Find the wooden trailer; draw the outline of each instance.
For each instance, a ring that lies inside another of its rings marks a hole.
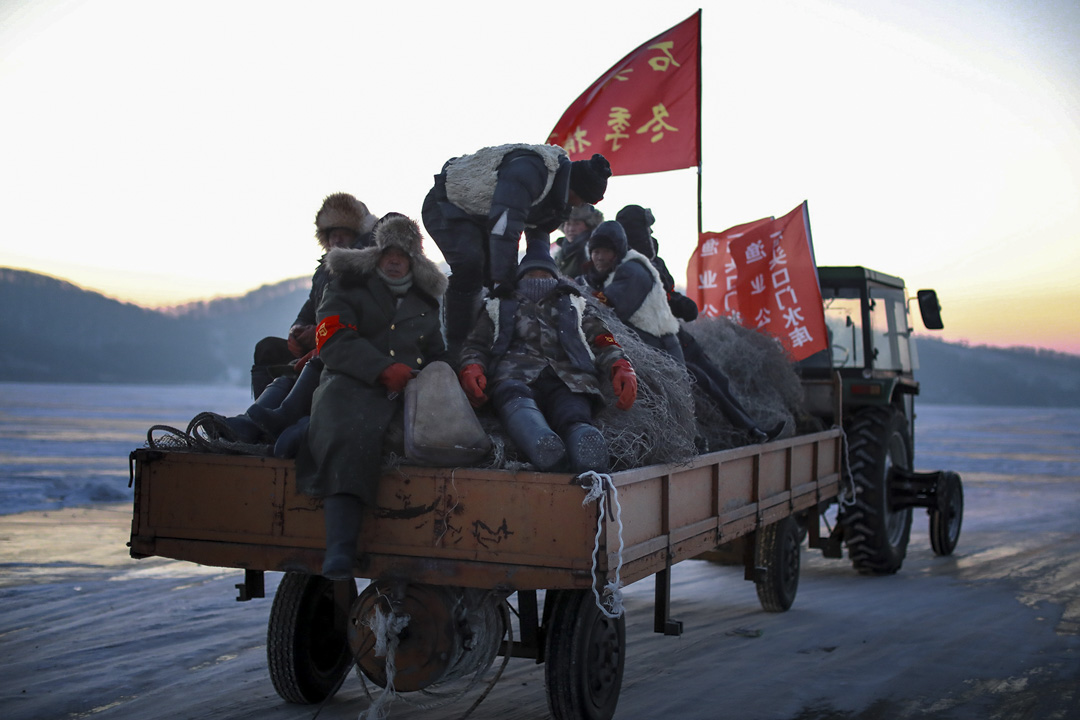
[[[677,636],[682,625],[669,614],[670,566],[720,548],[750,548],[739,553],[766,609],[782,610],[791,605],[797,587],[801,530],[793,517],[804,516],[811,547],[825,547],[829,540],[818,537],[818,512],[841,491],[842,432],[833,430],[703,455],[686,464],[652,466],[612,473],[601,498],[584,504],[589,488],[571,474],[408,466],[387,470],[380,485],[378,510],[365,521],[356,575],[374,580],[359,596],[354,582],[332,582],[319,576],[324,536],[321,501],[296,492],[293,462],[260,457],[140,449],[133,452],[134,508],[130,546],[133,557],[159,556],[246,571],[238,600],[263,597],[263,572],[286,572],[275,595],[268,635],[268,665],[275,690],[289,702],[318,703],[335,693],[353,664],[380,686],[387,683],[383,658],[375,655],[376,618],[409,616],[407,628],[396,639],[396,691],[416,690],[488,669],[497,654],[543,661],[550,708],[558,720],[611,718],[617,704],[625,655],[625,620],[612,610],[604,588],[655,576],[655,631]],[[517,631],[510,639],[507,603],[516,594]]]

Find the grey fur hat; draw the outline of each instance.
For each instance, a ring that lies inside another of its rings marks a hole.
[[[414,286],[437,299],[442,296],[447,287],[448,279],[435,262],[428,258],[423,252],[423,238],[417,222],[402,214],[391,211],[373,224],[373,246],[357,249],[334,248],[327,255],[327,261],[331,274],[357,278],[374,272],[383,252],[390,247],[399,249],[410,257]]]
[[[596,228],[604,219],[603,213],[591,204],[585,203],[572,209],[569,216],[568,220],[582,221],[590,229]]]
[[[329,232],[335,228],[342,228],[350,230],[359,235],[370,231],[378,220],[368,209],[366,205],[350,194],[346,193],[335,193],[325,197],[315,219],[316,231],[316,237],[324,250],[329,250]]]

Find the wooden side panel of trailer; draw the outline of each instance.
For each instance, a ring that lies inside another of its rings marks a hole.
[[[588,588],[593,582],[591,567],[598,517],[598,503],[582,506],[587,491],[569,474],[401,466],[385,472],[379,491],[379,509],[366,521],[361,537],[366,577],[403,577],[415,582],[489,588],[525,589]],[[621,557],[625,585],[837,495],[839,485],[841,449],[840,431],[831,431],[704,455],[685,465],[650,466],[612,474],[622,526],[622,553],[611,493],[599,542],[598,575],[611,580]],[[319,572],[323,548],[322,501],[297,493],[292,462],[267,458],[137,450],[131,552],[136,557],[156,555],[209,565],[257,570]]]

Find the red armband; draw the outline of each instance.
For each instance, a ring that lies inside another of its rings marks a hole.
[[[607,332],[596,336],[593,342],[594,346],[598,348],[603,348],[611,346],[621,347],[610,332]]]
[[[341,322],[340,315],[334,315],[323,319],[318,325],[316,332],[316,349],[320,351],[325,343],[338,331],[346,328],[356,330],[355,326],[345,324]]]

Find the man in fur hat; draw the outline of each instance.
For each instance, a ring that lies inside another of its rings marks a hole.
[[[628,246],[627,235],[619,221],[605,221],[598,226],[588,241],[589,263],[587,271],[579,280],[588,287],[599,300],[613,309],[616,315],[648,345],[664,351],[684,363],[700,389],[710,397],[734,426],[746,432],[754,442],[762,442],[776,437],[784,428],[783,424],[764,432],[748,414],[731,392],[727,378],[707,357],[695,341],[689,346],[693,352],[691,357],[686,356],[681,338],[693,338],[685,332],[672,312],[660,273],[647,256]]]
[[[546,248],[534,247],[527,252],[518,270],[517,288],[500,287],[486,303],[486,312],[481,313],[462,353],[461,385],[474,407],[487,402],[490,376],[490,398],[510,438],[536,468],[544,472],[564,466],[576,474],[587,471],[607,472],[610,459],[606,440],[592,423],[593,413],[604,402],[599,382],[609,378],[620,409],[630,409],[636,397],[637,380],[631,365],[601,318],[589,307],[577,286],[559,274]]]
[[[587,241],[592,232],[604,219],[604,215],[591,204],[584,204],[572,209],[569,218],[561,227],[564,236],[556,241],[557,249],[554,256],[555,263],[560,273],[571,278],[576,277],[584,271],[584,266],[588,259],[586,252]]]
[[[434,186],[424,201],[422,216],[426,229],[441,250],[453,273],[443,304],[444,336],[453,351],[461,345],[475,320],[483,287],[493,288],[500,284],[515,284],[519,240],[524,231],[528,249],[550,246],[549,234],[567,219],[570,209],[584,203],[596,204],[603,198],[611,171],[607,160],[598,153],[588,160],[570,161],[565,149],[552,145],[511,144],[484,148],[470,155],[449,159],[435,178]]]
[[[368,247],[372,241],[371,231],[377,219],[363,203],[348,193],[334,193],[325,198],[315,218],[316,237],[324,252],[313,275],[309,296],[290,328],[287,339],[272,337],[265,338],[256,345],[252,376],[252,395],[257,400],[268,384],[278,377],[293,378],[299,371],[297,360],[309,356],[315,347],[316,310],[328,281],[328,275],[325,263],[326,253],[335,247],[352,248]]]
[[[322,574],[331,579],[351,579],[363,514],[375,505],[386,432],[392,421],[400,422],[404,388],[418,371],[443,355],[444,347],[439,321],[439,299],[446,289],[447,277],[423,252],[419,225],[402,215],[393,212],[375,223],[372,246],[358,249],[332,248],[325,258],[330,278],[317,311],[316,344],[324,369],[312,402],[310,421],[296,461],[298,486],[302,492],[323,498],[326,521],[326,552]]]

